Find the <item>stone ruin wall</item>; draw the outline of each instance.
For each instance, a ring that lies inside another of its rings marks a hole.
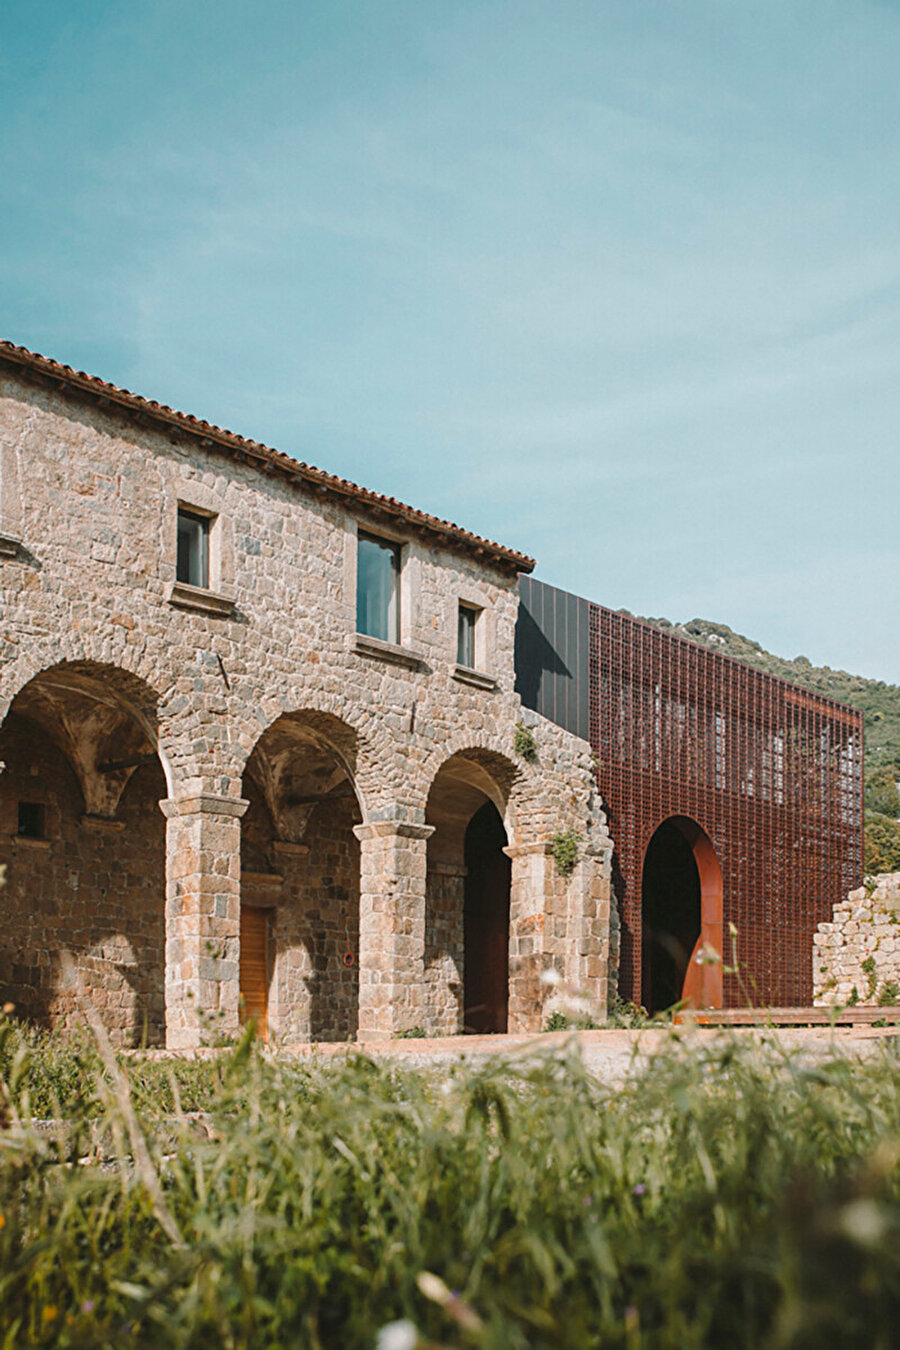
[[[45,382],[27,381],[0,368],[0,756],[0,863],[8,866],[0,938],[0,984],[24,1007],[52,1022],[73,1016],[75,995],[58,980],[59,952],[71,948],[82,979],[118,1042],[167,1039],[173,1047],[197,1044],[201,1012],[227,1032],[236,1026],[240,900],[273,909],[270,1019],[284,1038],[385,1036],[417,1023],[434,1032],[460,1030],[461,848],[431,850],[441,769],[455,757],[505,821],[512,872],[509,971],[510,1029],[539,1029],[548,994],[539,977],[548,964],[588,995],[595,1017],[603,1017],[616,963],[610,841],[587,744],[523,708],[514,690],[515,578],[469,553],[387,524],[342,498],[302,488],[186,436],[166,433]],[[356,526],[395,535],[404,544],[402,645],[419,654],[414,664],[382,659],[354,643]],[[330,736],[338,728],[335,755],[352,783],[354,801],[317,808],[299,826],[272,796],[281,756]],[[175,518],[179,502],[216,514],[216,587],[232,605],[220,614],[173,602]],[[460,600],[483,607],[480,665],[494,678],[492,688],[460,681],[455,672],[456,610]],[[579,862],[570,878],[558,877],[551,855],[553,833],[572,829],[580,836]],[[17,802],[38,801],[47,808],[47,841],[16,837]],[[512,744],[519,721],[532,725],[539,753],[533,765],[515,756]],[[111,771],[101,765],[149,750],[147,764]],[[354,965],[340,964],[349,941]]]
[[[870,878],[866,885],[850,893],[847,899],[834,907],[832,922],[820,924],[814,938],[813,967],[814,1005],[829,1007],[855,1005],[871,1007],[900,1005],[900,873],[887,873]]]

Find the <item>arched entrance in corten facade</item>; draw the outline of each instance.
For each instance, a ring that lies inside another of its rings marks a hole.
[[[160,1044],[165,1038],[165,824],[158,803],[169,794],[157,749],[154,692],[138,678],[119,668],[86,661],[60,663],[37,674],[15,696],[0,731],[0,862],[6,864],[0,956],[4,998],[14,1003],[18,1015],[44,1026],[66,1024],[78,1016],[78,995],[61,977],[60,954],[70,952],[81,989],[94,1003],[115,1045]]]
[[[509,842],[503,816],[516,768],[500,755],[476,749],[456,752],[439,768],[429,793],[425,820],[435,829],[427,844],[424,1017],[425,1028],[432,1034],[506,1032],[509,984],[509,929],[511,862],[503,850]]]
[[[645,853],[642,876],[642,976],[641,1001],[650,1013],[657,1013],[681,1001],[694,1008],[721,1008],[723,1000],[721,955],[723,898],[722,873],[712,844],[702,827],[687,816],[673,816],[662,822],[652,836]]]
[[[270,1030],[283,1042],[343,1041],[356,1036],[358,1023],[360,847],[353,828],[363,820],[355,785],[356,732],[338,718],[315,710],[282,715],[263,733],[249,758],[243,775],[242,794],[250,803],[241,823],[241,994],[243,1019],[253,1017],[263,1035]]]

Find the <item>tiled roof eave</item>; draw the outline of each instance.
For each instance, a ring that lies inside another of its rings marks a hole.
[[[445,546],[460,550],[507,572],[532,572],[536,561],[529,556],[472,533],[455,524],[420,511],[392,497],[385,496],[307,464],[273,448],[141,396],[12,343],[0,339],[0,359],[64,389],[81,393],[105,406],[115,406],[137,420],[155,423],[176,432],[194,437],[209,448],[218,447],[239,460],[260,465],[264,472],[277,472],[294,481],[300,481],[324,493],[350,501],[370,515],[400,522]]]

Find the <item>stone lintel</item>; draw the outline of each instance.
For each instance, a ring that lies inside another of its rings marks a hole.
[[[353,826],[353,834],[361,841],[377,838],[398,837],[427,840],[434,832],[435,826],[396,821],[381,821]]]
[[[373,658],[414,669],[424,665],[423,657],[418,652],[395,643],[387,642],[364,634],[356,633],[348,636],[348,649],[359,655]]]
[[[169,603],[176,607],[194,610],[215,616],[226,617],[232,615],[236,602],[234,596],[217,592],[176,581],[169,596]]]
[[[504,846],[502,852],[512,859],[535,855],[553,855],[553,841],[537,841],[530,843]]]
[[[159,806],[167,820],[179,816],[200,815],[207,815],[231,818],[243,816],[249,805],[249,801],[245,799],[220,796],[215,794],[200,794],[181,798],[169,798],[161,800]]]
[[[264,872],[248,870],[241,870],[241,885],[275,887],[282,887],[284,879],[282,875],[274,872]]]
[[[498,680],[488,673],[456,663],[452,676],[456,681],[484,690],[496,690],[498,686]]]
[[[80,821],[81,827],[103,832],[122,832],[125,828],[125,822],[113,817],[107,817],[86,813],[81,816]]]

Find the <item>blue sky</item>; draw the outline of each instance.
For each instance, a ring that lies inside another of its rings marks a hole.
[[[900,683],[900,468],[900,4],[893,0],[515,0],[177,0],[6,1],[0,12],[0,335],[250,436],[538,556],[542,579],[634,613],[721,620],[777,651]]]

